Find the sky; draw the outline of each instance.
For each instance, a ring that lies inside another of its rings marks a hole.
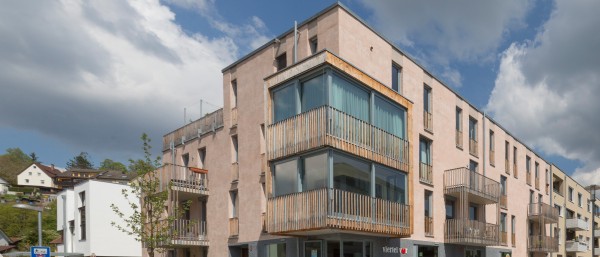
[[[152,137],[156,155],[161,146],[163,135],[200,116],[200,102],[205,113],[222,106],[221,69],[290,28],[295,20],[301,22],[335,2],[310,0],[306,1],[137,0],[45,1],[20,1],[2,1],[0,12],[0,150],[17,146],[27,153],[35,152],[42,162],[62,166],[80,152],[88,152],[96,166],[105,158],[123,162],[142,156],[140,135],[147,132]],[[600,102],[594,98],[600,94],[600,37],[596,28],[600,18],[594,11],[600,9],[600,0],[530,0],[478,1],[346,0],[342,3],[440,79],[548,160],[583,183],[600,183],[600,134],[594,129],[600,126]]]

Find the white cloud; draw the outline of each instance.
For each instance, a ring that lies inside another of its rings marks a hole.
[[[597,24],[600,24],[600,17],[594,12],[600,8],[600,1],[557,1],[554,12],[534,41],[521,44],[514,44],[501,55],[501,63],[495,85],[486,108],[494,117],[517,135],[535,147],[549,154],[558,155],[583,162],[584,166],[575,171],[574,175],[581,183],[600,182],[600,134],[596,131],[600,124],[600,100],[600,53],[596,48],[600,43],[600,39],[597,35]]]
[[[0,126],[34,130],[70,145],[79,150],[93,153],[130,156],[134,153],[139,153],[139,137],[144,131],[156,138],[182,124],[180,116],[184,107],[198,102],[200,98],[207,99],[216,104],[222,104],[222,82],[220,70],[236,58],[237,47],[231,37],[211,38],[201,34],[187,35],[174,20],[174,14],[157,0],[133,1],[64,1],[13,1],[5,3],[0,10],[0,68],[0,117]],[[155,142],[157,148],[161,142]]]
[[[457,61],[479,63],[493,61],[496,56],[496,50],[510,29],[525,27],[523,20],[531,6],[532,0],[480,1],[465,0],[447,1],[426,0],[422,1],[399,1],[395,0],[377,1],[362,0],[363,5],[372,10],[374,23],[388,38],[407,47],[415,47],[419,49],[427,48],[427,53],[422,52],[416,53],[425,55],[420,59],[428,59],[431,63],[440,67],[438,71],[447,79],[455,85],[460,87],[460,81],[453,69],[447,67],[451,61]]]

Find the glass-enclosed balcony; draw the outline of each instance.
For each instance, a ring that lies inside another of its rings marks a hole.
[[[268,160],[275,160],[328,146],[401,170],[407,171],[409,160],[409,145],[406,139],[406,108],[375,91],[363,86],[359,83],[326,67],[319,72],[293,81],[275,88],[271,91],[272,99],[272,124],[267,127],[267,140]]]
[[[477,204],[494,204],[499,202],[500,196],[500,183],[474,171],[472,171],[466,168],[458,168],[445,171],[444,174],[444,193],[448,195],[460,198],[462,192],[467,193],[470,201]]]
[[[557,209],[552,207],[548,204],[541,202],[533,203],[529,204],[528,209],[528,216],[530,220],[538,221],[544,224],[553,223],[557,223],[559,214]]]

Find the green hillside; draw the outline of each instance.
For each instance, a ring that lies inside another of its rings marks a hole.
[[[5,154],[0,155],[0,178],[1,178],[14,185],[17,183],[17,175],[32,163],[32,159],[19,148],[7,148]]]

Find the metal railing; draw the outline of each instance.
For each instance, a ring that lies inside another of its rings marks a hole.
[[[409,158],[409,145],[408,141],[368,123],[329,106],[322,106],[275,123],[267,126],[267,151],[269,160],[277,159],[324,146],[330,146],[404,171],[408,170]]]
[[[172,240],[180,240],[191,241],[206,240],[206,221],[189,220],[183,219],[178,219],[173,221],[170,232],[170,236]]]
[[[557,209],[553,207],[548,204],[542,202],[538,202],[536,203],[530,203],[528,206],[528,216],[531,217],[543,217],[546,223],[557,223],[559,214]]]
[[[170,164],[166,164],[156,170],[151,174],[147,174],[147,176],[154,176],[154,178],[158,180],[158,186],[157,190],[159,193],[168,189],[193,193],[208,194],[208,174],[205,172],[201,173],[194,170],[205,171],[194,167],[188,167]]]
[[[483,175],[465,168],[456,168],[444,172],[444,193],[449,194],[458,193],[462,190],[466,190],[470,193],[475,194],[484,198],[493,203],[497,203],[499,201],[500,193],[500,183]]]
[[[433,131],[433,126],[432,113],[426,111],[425,110],[423,114],[424,124],[424,129],[429,131]]]
[[[429,164],[424,163],[420,163],[419,170],[419,175],[420,181],[428,184],[433,185],[433,181],[432,166]]]
[[[267,204],[267,232],[281,234],[303,231],[322,229],[328,231],[332,229],[348,230],[373,233],[394,236],[406,236],[410,234],[410,206],[395,202],[337,189],[322,188],[308,191],[269,198]]]
[[[554,237],[539,235],[528,236],[528,251],[535,252],[557,252],[558,250],[558,237]]]
[[[214,112],[207,114],[203,117],[186,125],[175,130],[163,136],[163,145],[162,150],[165,151],[170,149],[172,142],[174,146],[179,145],[213,131],[224,126],[223,119],[223,110],[222,108]]]
[[[499,225],[486,223],[484,222],[474,220],[452,219],[447,219],[445,226],[445,239],[446,243],[470,244],[477,245],[499,245]]]

